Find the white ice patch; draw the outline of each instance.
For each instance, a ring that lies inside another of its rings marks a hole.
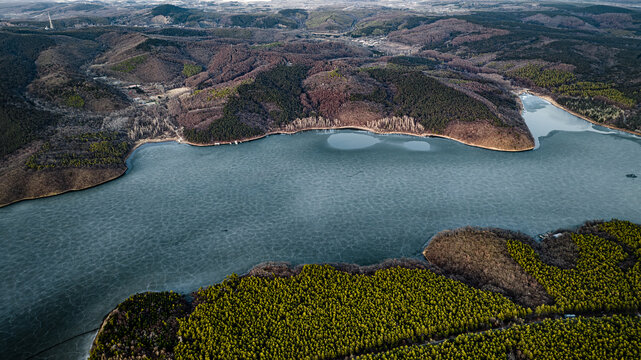
[[[412,151],[416,151],[425,152],[430,151],[431,147],[429,143],[425,141],[408,141],[403,143],[403,147],[408,150]]]
[[[337,133],[330,135],[327,139],[327,143],[333,148],[341,150],[351,150],[362,149],[367,148],[376,144],[382,141],[373,136],[361,133],[353,133]]]

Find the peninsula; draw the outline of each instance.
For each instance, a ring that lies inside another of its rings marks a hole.
[[[137,294],[124,301],[106,317],[93,343],[90,359],[158,357],[180,359],[265,357],[270,358],[444,359],[475,359],[481,357],[528,359],[535,358],[634,358],[641,354],[639,309],[640,305],[641,226],[625,221],[614,220],[606,222],[589,222],[574,231],[560,230],[549,233],[539,243],[522,234],[498,229],[465,228],[440,233],[433,238],[423,252],[426,260],[391,260],[371,267],[342,264],[289,266],[281,263],[267,263],[256,267],[243,276],[231,275],[221,283],[196,291],[188,297],[171,292]]]

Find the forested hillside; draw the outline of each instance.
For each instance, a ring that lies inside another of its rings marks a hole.
[[[396,87],[397,91],[393,99],[395,104],[394,112],[399,116],[409,116],[415,118],[427,129],[437,132],[443,131],[450,121],[484,121],[496,124],[500,124],[498,117],[489,110],[487,106],[472,98],[441,83],[437,80],[421,73],[412,71],[406,72],[401,72],[373,68],[369,72],[372,77],[380,82],[392,84]]]
[[[206,131],[186,130],[185,137],[190,141],[206,143],[217,141],[228,141],[247,138],[263,134],[272,126],[278,126],[304,116],[303,108],[300,101],[300,96],[302,92],[302,81],[306,76],[307,69],[302,66],[290,66],[280,65],[273,69],[259,74],[253,82],[240,85],[235,89],[235,93],[230,95],[228,100],[223,109],[223,116],[212,123]]]
[[[0,31],[0,68],[4,70],[0,72],[0,158],[12,152],[35,138],[40,130],[54,122],[56,118],[53,114],[45,111],[37,110],[31,102],[24,95],[27,86],[36,76],[36,67],[35,62],[40,52],[54,45],[54,41],[50,37],[35,35],[20,35]]]
[[[633,35],[640,32],[639,22],[634,20],[641,13],[631,10],[613,7],[588,7],[560,6],[557,10],[546,13],[526,12],[513,12],[477,14],[459,17],[467,21],[504,30],[506,34],[458,44],[448,41],[431,49],[457,55],[469,59],[493,53],[494,60],[480,64],[497,70],[507,76],[514,79],[518,85],[532,87],[536,90],[551,95],[561,104],[597,122],[630,130],[639,130],[638,115],[641,111],[641,88],[639,84],[641,69],[638,65],[641,54],[641,41]],[[572,20],[564,24],[556,21],[562,18]],[[531,18],[539,19],[532,23]]]
[[[0,155],[4,161],[21,148],[25,152],[9,161],[14,175],[0,174],[9,183],[20,177],[34,178],[63,169],[87,169],[124,168],[124,159],[138,141],[177,139],[199,144],[224,143],[256,138],[273,132],[294,132],[308,129],[356,127],[377,132],[445,136],[473,146],[506,151],[532,150],[535,143],[520,113],[521,109],[516,93],[526,88],[551,97],[559,104],[595,122],[633,132],[641,129],[641,67],[637,66],[641,55],[641,11],[616,7],[548,4],[542,8],[524,4],[514,7],[476,5],[479,11],[467,9],[462,15],[391,8],[248,9],[231,7],[216,11],[165,4],[110,16],[89,16],[90,12],[104,13],[110,6],[73,9],[59,4],[51,8],[89,13],[75,17],[55,16],[55,30],[43,30],[47,23],[25,19],[9,20],[0,32],[3,47],[0,63],[4,69],[0,89]],[[119,133],[111,145],[115,149],[128,148],[118,156],[102,156],[90,150],[92,142],[64,144],[66,138],[104,132]],[[33,185],[33,196],[55,193],[45,185]],[[21,195],[0,193],[0,198],[19,200]],[[31,15],[42,9],[28,7],[20,9]]]

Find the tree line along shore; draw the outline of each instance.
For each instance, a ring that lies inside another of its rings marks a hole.
[[[241,276],[231,275],[222,282],[196,291],[189,296],[168,292],[138,294],[124,301],[106,317],[92,345],[90,359],[140,358],[211,359],[217,358],[416,359],[504,358],[508,356],[518,359],[603,358],[604,354],[618,358],[636,358],[641,353],[639,307],[641,303],[641,226],[626,221],[613,220],[605,222],[589,222],[574,231],[558,230],[538,242],[522,234],[499,229],[464,228],[437,234],[423,252],[426,260],[398,259],[371,266],[341,264],[291,266],[281,263],[266,263]]]

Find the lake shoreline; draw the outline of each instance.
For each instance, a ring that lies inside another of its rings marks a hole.
[[[96,187],[117,179],[126,174],[129,169],[126,165],[130,157],[137,149],[143,145],[151,143],[174,142],[180,142],[180,138],[176,137],[169,137],[165,138],[160,138],[144,139],[137,142],[135,144],[130,150],[124,159],[123,165],[123,169],[113,169],[116,170],[121,170],[114,175],[107,176],[88,186],[71,187],[61,191],[53,191],[42,195],[25,197],[4,203],[0,203],[0,208],[2,208],[25,201],[34,200],[60,195],[71,192],[86,190]]]
[[[419,138],[440,138],[454,141],[464,145],[489,150],[503,152],[520,152],[533,150],[534,146],[518,149],[511,149],[480,145],[453,137],[445,135],[427,132],[423,133],[415,133],[400,131],[381,131],[363,126],[356,126],[349,125],[345,126],[329,126],[307,127],[293,131],[281,130],[276,130],[258,136],[237,140],[206,143],[195,143],[183,140],[177,142],[195,146],[206,147],[213,146],[237,144],[258,140],[274,135],[293,135],[299,133],[310,131],[335,130],[352,130],[365,131],[377,135],[400,135],[411,136]]]
[[[137,149],[146,144],[154,143],[173,142],[199,147],[204,147],[241,144],[262,139],[274,135],[292,135],[309,131],[338,130],[353,130],[364,131],[379,135],[399,135],[410,136],[420,138],[440,138],[454,141],[467,146],[475,147],[487,150],[505,152],[520,152],[534,150],[534,145],[519,149],[511,149],[494,147],[477,144],[453,137],[427,132],[418,134],[409,132],[399,131],[382,131],[367,127],[361,126],[314,126],[312,127],[305,127],[294,131],[280,130],[274,130],[258,136],[236,140],[205,143],[196,143],[188,141],[180,136],[175,136],[144,139],[137,141],[124,159],[124,169],[114,176],[110,176],[88,186],[74,187],[60,191],[54,191],[41,195],[18,199],[5,203],[0,203],[1,208],[24,201],[50,197],[64,194],[69,192],[85,190],[98,186],[117,179],[126,174],[129,169],[127,164],[131,156]]]
[[[500,236],[505,239],[512,238],[532,246],[536,246],[536,241],[532,237],[515,231],[491,227],[472,227],[468,226],[450,230],[443,230],[434,235],[421,250],[421,256],[416,258],[403,257],[386,259],[369,265],[362,265],[355,263],[332,262],[304,264],[298,264],[294,265],[286,261],[267,261],[256,264],[247,271],[237,277],[242,278],[249,277],[268,278],[287,278],[299,275],[306,265],[328,265],[341,272],[352,275],[361,275],[372,276],[378,271],[397,267],[409,269],[429,270],[440,276],[460,281],[470,286],[482,287],[477,283],[476,285],[472,277],[460,276],[465,272],[459,269],[451,269],[435,262],[429,258],[432,251],[437,254],[438,250],[431,250],[435,247],[434,240],[438,242],[452,234],[458,235],[462,234],[466,235],[471,232],[478,232],[484,235]],[[91,352],[96,348],[98,339],[105,330],[106,324],[118,313],[121,302],[104,317],[98,330],[92,339]],[[481,237],[469,242],[468,246],[476,247],[475,252],[479,249],[487,249],[495,246],[489,239]],[[471,259],[448,259],[456,263],[464,263],[471,262]],[[181,295],[195,297],[198,290]],[[490,261],[482,262],[487,266],[492,267],[497,266]],[[516,269],[503,270],[507,273],[514,274]],[[478,271],[477,276],[485,272],[475,268],[472,272]],[[587,221],[582,227],[586,227],[594,222]],[[143,293],[131,294],[132,298]],[[506,285],[498,285],[497,288],[504,288]],[[157,292],[170,291],[172,290],[160,290]],[[448,238],[446,242],[452,242]]]
[[[302,264],[292,265],[291,263],[283,261],[267,261],[255,265],[246,272],[238,276],[241,278],[251,277],[268,278],[284,278],[293,277],[299,274],[305,265],[328,265],[341,272],[352,275],[363,275],[372,276],[378,271],[393,268],[402,268],[411,269],[428,270],[444,276],[452,276],[453,274],[444,273],[441,269],[422,258],[390,258],[374,264],[368,265],[361,265],[354,263],[332,263]],[[97,347],[97,340],[103,333],[108,322],[114,317],[118,315],[120,306],[126,299],[120,303],[106,315],[104,317],[98,329],[93,337],[90,349],[90,353]],[[189,293],[176,293],[184,296],[192,296],[198,291],[197,289]],[[131,294],[132,298],[143,293]],[[159,290],[159,292],[173,291],[171,290]]]
[[[173,142],[200,147],[204,147],[239,144],[262,139],[274,135],[290,135],[310,131],[337,130],[353,130],[364,131],[379,135],[401,135],[422,138],[440,138],[454,141],[464,145],[493,151],[508,152],[521,152],[535,150],[535,145],[517,149],[503,148],[483,145],[450,136],[428,132],[416,133],[405,131],[383,131],[364,126],[348,125],[344,126],[310,126],[292,131],[280,129],[271,131],[257,136],[235,140],[204,143],[196,143],[188,141],[178,135],[166,137],[143,139],[137,141],[124,159],[124,169],[114,176],[109,176],[88,186],[73,187],[60,191],[49,192],[45,194],[18,199],[5,203],[0,203],[1,208],[24,201],[50,197],[74,191],[86,190],[117,179],[128,172],[127,164],[132,154],[143,145],[151,143]],[[611,125],[599,123],[583,115],[577,113],[559,104],[549,95],[537,92],[528,88],[519,88],[515,90],[521,111],[523,111],[523,105],[518,96],[525,93],[541,98],[556,107],[577,117],[596,125],[634,135],[641,136],[638,132],[619,128]],[[531,131],[527,129],[531,136]]]
[[[498,322],[493,321],[472,332],[476,332],[530,322],[535,324],[543,318],[564,319],[570,312],[572,319],[576,316],[594,317],[609,314],[635,314],[629,309],[613,309],[606,307],[591,309],[574,308],[570,309],[556,308],[560,300],[551,294],[549,287],[542,284],[539,277],[523,265],[510,250],[510,242],[516,242],[532,249],[534,256],[546,262],[554,261],[550,266],[560,269],[573,268],[579,260],[579,248],[572,236],[609,237],[609,232],[603,225],[621,227],[628,222],[614,219],[607,221],[588,221],[575,230],[558,230],[551,232],[539,243],[525,234],[504,229],[487,227],[466,227],[442,231],[433,236],[423,251],[423,258],[392,258],[370,265],[360,265],[352,263],[313,263],[293,265],[287,262],[267,262],[259,263],[240,276],[231,273],[226,279],[189,293],[176,293],[167,290],[134,294],[119,304],[104,317],[99,330],[92,340],[90,355],[95,356],[104,356],[107,345],[114,344],[114,334],[118,334],[117,327],[128,327],[126,320],[130,312],[135,312],[136,299],[152,296],[166,298],[167,302],[180,300],[184,305],[182,312],[172,313],[159,320],[165,324],[180,319],[189,319],[192,314],[198,314],[197,307],[211,300],[202,297],[203,292],[229,282],[233,284],[243,278],[255,277],[273,281],[277,278],[289,278],[299,276],[307,266],[331,268],[335,271],[358,276],[374,276],[379,271],[401,268],[431,272],[437,277],[441,277],[476,290],[505,297],[510,302],[523,307],[524,313],[511,319],[503,319]],[[467,247],[462,257],[447,247],[449,242],[454,248]],[[120,325],[113,325],[112,318],[121,316]],[[436,344],[442,337],[436,337],[429,341]],[[453,335],[449,338],[470,332],[466,330]],[[492,260],[498,253],[502,259]],[[179,338],[177,328],[173,338]],[[145,329],[140,327],[141,334],[146,334]],[[317,281],[327,281],[323,276]],[[453,262],[454,268],[447,264]],[[111,321],[110,328],[105,326]],[[530,299],[524,301],[523,296]],[[366,352],[353,355],[362,355]]]

